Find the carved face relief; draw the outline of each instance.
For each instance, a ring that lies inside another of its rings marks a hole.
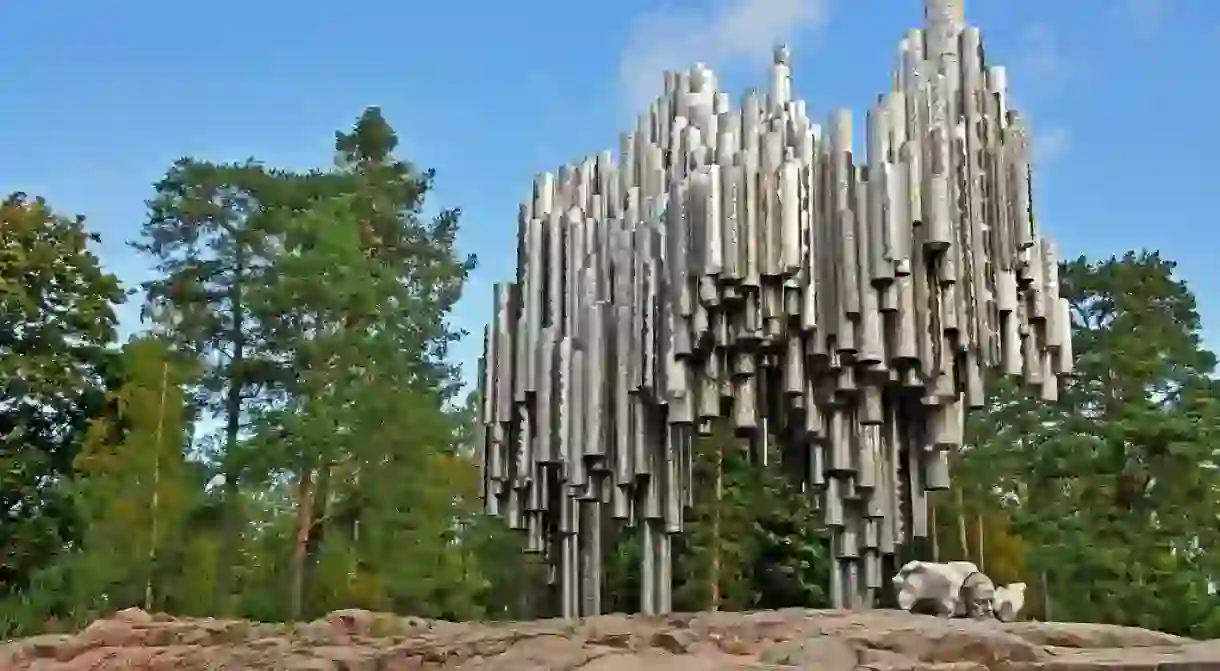
[[[972,613],[975,617],[994,616],[993,604],[994,590],[984,590],[976,590],[972,597]]]
[[[984,574],[976,572],[968,576],[964,582],[961,595],[967,604],[967,615],[975,618],[992,616],[994,612],[994,601],[996,597],[996,589],[993,582]]]

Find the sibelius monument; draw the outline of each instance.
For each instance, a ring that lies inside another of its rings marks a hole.
[[[984,404],[983,370],[1019,377],[1046,401],[1056,400],[1059,378],[1073,370],[1067,301],[1059,296],[1056,248],[1038,232],[1032,211],[1029,125],[1009,106],[1005,68],[985,64],[979,30],[964,24],[963,0],[925,0],[925,25],[902,38],[892,86],[866,113],[863,152],[853,148],[853,116],[836,110],[825,126],[811,121],[806,103],[793,97],[790,52],[777,47],[767,94],[748,93],[737,109],[704,66],[664,74],[664,91],[622,138],[617,156],[608,150],[538,176],[518,215],[517,278],[495,286],[494,319],[486,329],[479,384],[484,494],[487,510],[527,536],[527,551],[544,553],[552,568],[560,616],[601,614],[602,530],[614,519],[637,529],[642,547],[640,611],[660,614],[671,610],[671,537],[683,531],[683,513],[692,503],[690,441],[722,417],[763,456],[770,440],[816,500],[832,535],[834,606],[871,608],[900,549],[928,533],[927,492],[949,488],[948,452],[961,446],[966,411]]]

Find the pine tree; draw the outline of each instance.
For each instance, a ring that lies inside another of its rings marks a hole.
[[[408,283],[390,258],[372,254],[364,244],[356,197],[346,195],[323,202],[286,225],[281,240],[283,248],[256,299],[267,311],[260,318],[260,338],[272,358],[291,362],[294,378],[283,386],[284,400],[257,413],[264,438],[258,450],[269,473],[281,472],[295,483],[287,610],[290,617],[300,617],[358,592],[370,607],[396,607],[425,614],[472,610],[458,579],[448,573],[460,510],[458,492],[473,485],[471,464],[453,451],[454,419],[443,410],[445,382],[422,374],[436,370],[421,362],[423,352],[404,346],[419,338],[416,315],[429,312],[430,291]],[[415,561],[405,561],[405,547],[424,554]]]
[[[177,161],[157,185],[135,248],[153,258],[162,277],[145,284],[148,308],[167,305],[180,320],[166,331],[178,347],[207,364],[197,392],[199,399],[223,424],[223,437],[211,456],[219,463],[224,485],[225,523],[213,602],[221,613],[232,612],[230,595],[234,592],[232,560],[240,555],[243,521],[241,511],[239,441],[247,407],[265,371],[258,363],[257,343],[251,341],[251,283],[274,249],[268,247],[267,223],[259,196],[272,192],[274,177],[256,163],[219,165],[187,158]]]
[[[1220,623],[1208,588],[1220,568],[1214,556],[1202,550],[1219,541],[1220,486],[1215,435],[1220,425],[1220,406],[1211,377],[1216,357],[1201,347],[1199,318],[1194,297],[1184,283],[1174,277],[1174,264],[1151,252],[1131,252],[1099,262],[1077,259],[1061,266],[1060,280],[1071,305],[1077,374],[1065,384],[1059,403],[1040,407],[1010,381],[994,381],[991,407],[971,419],[972,440],[959,475],[990,494],[1010,515],[1028,553],[1028,582],[1045,589],[1053,618],[1137,625],[1196,635],[1213,634]]]

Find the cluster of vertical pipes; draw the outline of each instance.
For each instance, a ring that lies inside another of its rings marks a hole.
[[[769,441],[817,501],[833,537],[832,597],[837,607],[870,607],[899,548],[928,533],[926,492],[949,487],[948,452],[962,444],[966,409],[982,406],[984,370],[1021,377],[1047,401],[1055,400],[1059,378],[1073,368],[1066,301],[1059,296],[1055,247],[1039,235],[1031,212],[1030,134],[1020,115],[1008,106],[1004,68],[985,65],[978,29],[963,25],[961,0],[925,0],[925,26],[903,38],[892,87],[866,114],[863,157],[853,150],[853,118],[847,110],[834,111],[826,128],[809,120],[806,103],[792,97],[790,54],[778,47],[768,94],[749,93],[738,110],[703,65],[664,76],[664,92],[622,139],[617,157],[608,151],[539,176],[519,212],[517,279],[496,285],[494,319],[486,330],[480,377],[484,483],[487,509],[526,534],[527,550],[548,558],[560,616],[600,614],[604,530],[614,519],[638,530],[642,551],[640,610],[649,614],[671,610],[671,538],[683,530],[683,511],[692,505],[691,439],[723,420],[763,454]]]

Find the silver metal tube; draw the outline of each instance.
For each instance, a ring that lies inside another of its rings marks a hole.
[[[836,606],[871,607],[885,580],[881,568],[914,540],[928,535],[927,491],[949,487],[948,455],[962,445],[966,413],[984,404],[984,373],[1019,376],[1048,403],[1058,397],[1058,379],[1073,370],[1069,305],[1060,295],[1057,249],[1034,225],[1030,125],[1011,105],[1005,69],[985,62],[979,31],[965,24],[962,0],[925,0],[925,24],[903,34],[891,89],[866,111],[863,160],[855,158],[852,113],[837,109],[825,128],[809,121],[806,104],[793,96],[791,53],[777,48],[766,95],[750,92],[735,110],[711,70],[701,65],[661,77],[662,93],[620,140],[617,156],[606,150],[538,176],[517,213],[516,281],[498,284],[479,368],[476,436],[486,511],[527,534],[526,551],[549,553],[563,617],[601,612],[602,533],[611,519],[625,521],[641,535],[641,611],[662,613],[672,609],[672,537],[684,531],[683,513],[694,503],[692,441],[721,421],[749,438],[762,464],[771,452],[803,483],[833,534],[832,600]]]

